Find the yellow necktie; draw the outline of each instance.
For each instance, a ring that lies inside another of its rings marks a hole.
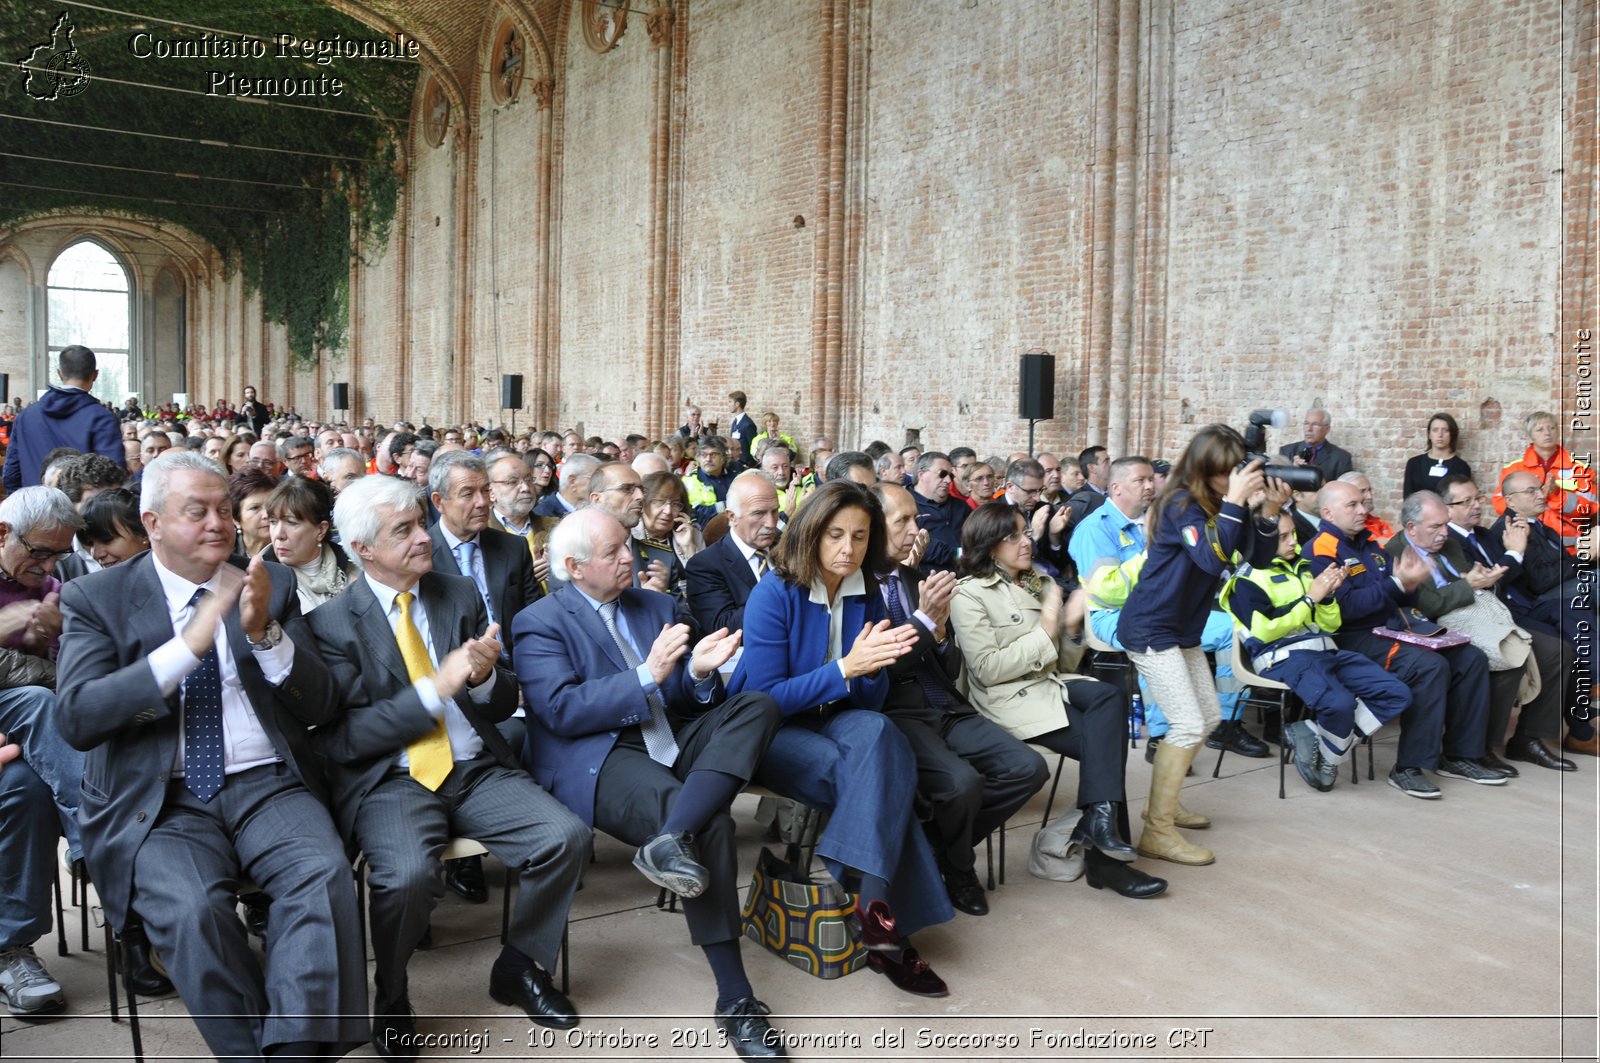
[[[453,768],[453,752],[442,717],[431,732],[407,746],[410,775],[419,783],[431,791],[436,791]],[[395,598],[400,610],[397,632],[397,641],[408,675],[413,682],[434,675],[434,669],[420,633],[413,621],[410,609],[415,595],[403,592]]]

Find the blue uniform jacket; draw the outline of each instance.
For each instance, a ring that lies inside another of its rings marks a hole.
[[[1414,602],[1414,595],[1407,596],[1392,576],[1390,559],[1365,529],[1350,538],[1328,521],[1322,520],[1318,533],[1302,550],[1314,577],[1333,564],[1346,564],[1346,580],[1334,594],[1342,612],[1344,631],[1358,631],[1387,626],[1400,607]]]

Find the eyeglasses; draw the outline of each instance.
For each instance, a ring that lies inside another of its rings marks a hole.
[[[536,470],[550,470],[554,468],[554,464],[546,461],[541,461],[539,462],[535,462],[531,465],[531,469]]]
[[[1446,505],[1450,507],[1465,506],[1483,501],[1481,494],[1466,498],[1447,502]]]
[[[71,549],[58,551],[45,547],[37,547],[28,542],[25,536],[18,534],[17,538],[22,544],[30,558],[38,561],[55,560],[59,561],[72,553]]]
[[[601,493],[621,492],[625,492],[629,494],[644,494],[644,488],[638,484],[624,484],[610,487],[603,489]]]
[[[531,487],[535,486],[533,479],[529,477],[521,478],[499,479],[491,480],[492,485],[502,487],[518,487],[522,486]]]
[[[664,511],[674,513],[681,513],[685,511],[685,506],[679,502],[671,501],[654,500],[649,503],[652,507],[658,508]]]
[[[1025,530],[1018,530],[1004,537],[1003,541],[1008,544],[1015,545],[1019,545],[1024,542],[1029,541],[1029,536]]]
[[[1516,491],[1508,491],[1503,493],[1508,497],[1526,494],[1537,494],[1544,489],[1538,485],[1530,485]]]
[[[1042,487],[1026,488],[1013,484],[1012,486],[1023,498],[1038,497],[1042,492]]]

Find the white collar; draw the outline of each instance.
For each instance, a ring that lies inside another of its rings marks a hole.
[[[383,610],[383,614],[387,616],[393,609],[394,601],[400,593],[411,593],[416,598],[418,591],[418,587],[415,583],[412,587],[402,590],[393,588],[381,582],[369,572],[364,572],[364,578]]]
[[[150,556],[169,608],[169,613],[175,613],[189,606],[191,600],[196,590],[202,587],[216,593],[217,572],[204,582],[197,584],[173,572],[160,562],[153,550]]]
[[[865,594],[865,582],[862,570],[858,569],[842,580],[835,600],[851,595],[861,596]],[[819,578],[811,584],[809,601],[828,608],[829,602],[826,587]]]

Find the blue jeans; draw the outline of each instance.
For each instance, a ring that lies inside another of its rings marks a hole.
[[[56,873],[55,858],[61,825],[52,804],[50,790],[24,759],[17,759],[0,769],[0,888],[0,948],[32,944],[48,931],[53,922],[52,882]]]
[[[1225,721],[1237,719],[1240,713],[1240,691],[1235,684],[1231,662],[1231,648],[1233,636],[1233,622],[1227,614],[1217,610],[1211,610],[1202,637],[1201,649],[1216,654],[1215,674],[1221,720]],[[1089,625],[1097,638],[1118,650],[1125,650],[1116,636],[1120,609],[1098,609],[1090,612]],[[1140,686],[1147,732],[1152,739],[1162,737],[1170,729],[1165,715],[1152,697],[1146,682],[1141,677]]]
[[[54,721],[56,695],[50,690],[38,685],[0,690],[0,731],[22,748],[21,758],[49,788],[61,820],[60,829],[68,840],[69,852],[76,857],[81,853],[77,817],[80,789],[84,773],[84,755],[66,743]]]
[[[912,808],[918,775],[913,751],[894,723],[880,712],[854,709],[837,713],[824,720],[814,711],[790,716],[775,734],[757,771],[755,781],[779,794],[831,814],[816,847],[831,875],[843,885],[847,868],[884,879],[889,885],[887,898],[900,932],[906,934],[952,919],[954,914],[928,841]]]

